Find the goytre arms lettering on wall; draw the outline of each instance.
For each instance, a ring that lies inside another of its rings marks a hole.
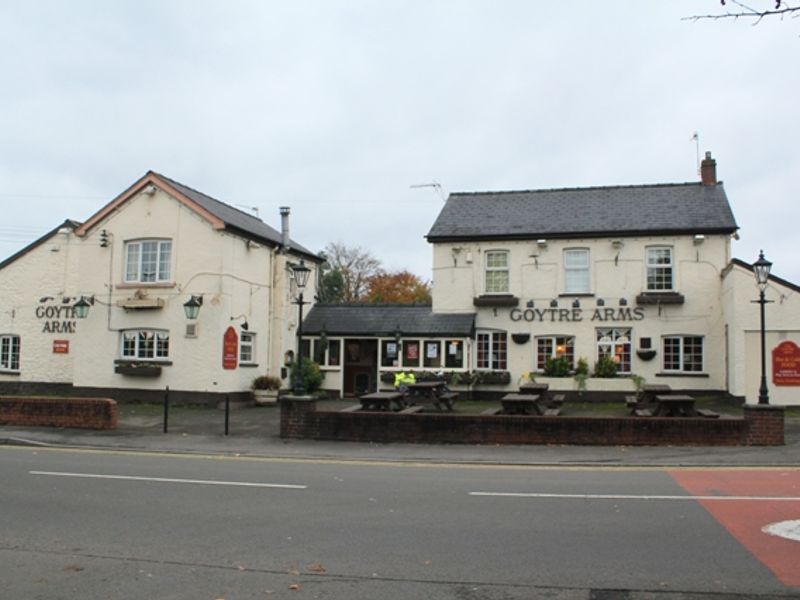
[[[509,314],[511,321],[542,322],[580,322],[584,320],[584,310],[579,308],[529,308],[525,309],[513,308]],[[639,321],[643,320],[645,315],[643,307],[621,307],[617,308],[607,307],[598,307],[592,311],[588,321],[610,322]]]

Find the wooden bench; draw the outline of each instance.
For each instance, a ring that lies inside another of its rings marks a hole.
[[[558,394],[552,395],[547,403],[549,408],[560,408],[564,404],[565,398],[565,394],[561,393],[562,394]]]
[[[549,408],[544,410],[544,415],[547,416],[559,416],[561,409],[559,408]]]
[[[458,393],[456,392],[449,391],[441,394],[437,397],[437,406],[439,402],[444,403],[447,408],[452,411],[454,403],[458,397]]]
[[[485,410],[480,413],[482,415],[488,415],[486,416],[496,415],[502,412],[503,411],[502,407],[495,407],[493,408],[489,408]]]
[[[361,404],[356,404],[349,406],[340,410],[340,412],[355,412],[360,411],[362,407]]]
[[[638,396],[634,395],[626,395],[625,397],[625,401],[626,405],[628,408],[632,408],[636,406],[639,402]]]
[[[649,417],[653,416],[653,412],[651,410],[641,408],[643,409],[634,409],[633,413],[637,416],[645,417]]]
[[[421,411],[425,408],[424,407],[420,405],[414,405],[405,408],[399,411],[399,414],[411,414],[416,413]]]

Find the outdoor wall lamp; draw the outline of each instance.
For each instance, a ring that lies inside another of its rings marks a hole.
[[[573,300],[572,307],[574,308],[580,308],[580,302],[577,298]]]
[[[760,326],[761,358],[761,374],[759,391],[758,404],[763,405],[769,405],[768,391],[766,379],[766,358],[765,335],[765,304],[771,302],[765,299],[765,291],[768,284],[772,263],[764,258],[763,250],[761,250],[757,261],[752,265],[758,288],[759,288],[759,299],[752,302],[760,304]]]
[[[229,319],[232,321],[242,318],[245,320],[241,323],[240,328],[244,331],[248,331],[249,329],[249,324],[247,320],[246,319],[246,315],[243,314],[238,316],[232,317]]]
[[[301,367],[302,357],[301,347],[302,339],[302,329],[303,307],[305,303],[303,297],[303,290],[307,283],[311,270],[305,264],[302,258],[299,263],[291,266],[299,293],[298,297],[295,302],[298,306],[299,313],[297,335],[297,362],[295,370],[295,379],[293,391],[295,396],[303,396],[305,391]]]
[[[183,304],[184,311],[187,319],[192,320],[196,319],[199,313],[200,308],[203,304],[203,295],[195,296],[197,295],[192,295],[188,301]]]
[[[80,319],[84,319],[88,316],[89,308],[94,305],[95,300],[94,296],[81,296],[78,300],[73,306],[75,317]]]
[[[550,307],[553,308],[557,308],[558,306],[558,301],[555,299],[554,299],[550,301]]]

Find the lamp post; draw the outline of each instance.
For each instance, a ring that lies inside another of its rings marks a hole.
[[[294,274],[295,282],[298,288],[299,294],[295,302],[298,306],[299,311],[297,337],[296,370],[293,392],[295,396],[299,396],[304,395],[304,385],[302,373],[302,356],[301,352],[302,334],[303,304],[305,304],[303,296],[303,290],[307,283],[311,270],[305,266],[304,261],[301,259],[299,264],[296,264],[291,267]]]
[[[761,375],[758,402],[759,405],[769,405],[768,391],[766,379],[766,357],[765,334],[765,304],[772,301],[765,300],[765,290],[767,286],[772,263],[766,260],[764,256],[763,250],[761,250],[757,261],[752,265],[753,269],[759,289],[759,300],[753,302],[760,303],[761,367]]]

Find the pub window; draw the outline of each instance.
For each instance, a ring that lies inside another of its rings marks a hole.
[[[331,367],[340,365],[341,349],[341,339],[329,339],[324,343],[319,339],[315,339],[313,343],[314,355],[314,361],[321,366],[327,366]]]
[[[507,367],[507,336],[506,332],[478,332],[476,335],[476,369],[485,370],[505,370]]]
[[[255,332],[243,331],[240,333],[239,344],[239,362],[243,364],[253,364],[255,361]]]
[[[311,340],[307,339],[301,339],[300,348],[300,358],[306,358],[311,359]]]
[[[597,335],[597,358],[610,357],[617,365],[619,373],[631,373],[631,329],[627,328],[613,328],[611,329],[598,329],[596,333]]]
[[[420,342],[417,340],[404,340],[402,343],[403,360],[402,361],[403,367],[420,367]]]
[[[445,367],[447,368],[460,369],[464,367],[464,344],[462,340],[448,340],[444,342],[445,348]]]
[[[564,251],[564,276],[565,285],[564,289],[565,293],[590,293],[589,262],[589,249],[569,249]]]
[[[399,360],[400,344],[395,340],[383,340],[381,344],[381,366],[386,367],[396,367],[400,366]]]
[[[536,345],[537,351],[536,364],[537,370],[542,371],[545,369],[546,361],[550,358],[559,358],[563,356],[567,358],[570,368],[574,370],[574,352],[575,338],[572,336],[543,336],[536,338]]]
[[[329,340],[328,349],[328,355],[327,366],[340,366],[341,362],[341,339],[335,339]]]
[[[667,336],[663,338],[663,357],[664,363],[663,367],[665,371],[694,373],[703,371],[703,338],[699,336]]]
[[[5,371],[19,371],[20,349],[20,337],[17,335],[0,335],[0,370]]]
[[[673,259],[671,247],[649,247],[647,250],[646,260],[647,272],[647,291],[670,291],[674,289],[673,272]]]
[[[171,240],[138,240],[125,243],[125,265],[124,282],[129,283],[155,283],[171,281]]]
[[[509,255],[508,251],[488,251],[485,255],[485,290],[487,294],[509,293]]]
[[[423,366],[427,368],[438,368],[442,366],[441,345],[441,341],[424,341],[424,347]]]
[[[169,356],[169,332],[161,330],[138,329],[140,330],[126,330],[122,332],[121,339],[121,355],[123,359],[146,360],[166,360]]]

